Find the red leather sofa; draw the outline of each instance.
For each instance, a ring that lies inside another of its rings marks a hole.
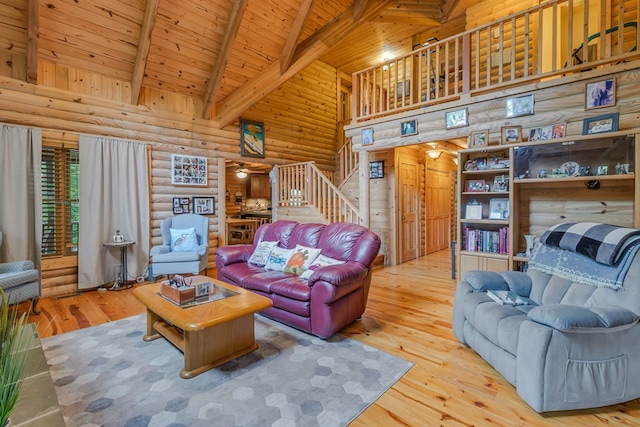
[[[381,243],[379,236],[364,227],[348,223],[319,224],[315,223],[304,224],[290,221],[277,221],[270,224],[264,224],[257,231],[252,245],[236,245],[217,248],[215,259],[218,279],[252,291],[272,299],[273,306],[261,312],[261,314],[322,338],[328,338],[361,316],[365,312],[372,273],[372,264],[379,251]],[[307,281],[295,275],[266,269],[248,262],[256,246],[261,241],[277,241],[282,248],[294,248],[297,244],[321,249],[321,255],[345,262],[343,264],[326,266],[316,270]]]

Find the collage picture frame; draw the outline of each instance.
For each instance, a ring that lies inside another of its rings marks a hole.
[[[210,215],[215,214],[215,198],[211,196],[212,197],[192,197],[192,204],[193,208],[192,212],[196,214],[206,215]]]
[[[171,159],[171,185],[207,186],[208,182],[207,177],[207,157],[192,156],[180,154],[172,154]]]

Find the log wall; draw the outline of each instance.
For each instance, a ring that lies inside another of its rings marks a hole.
[[[151,146],[151,244],[157,244],[161,241],[159,225],[163,218],[173,215],[172,197],[214,196],[217,209],[224,200],[224,188],[219,195],[218,176],[225,171],[218,170],[218,157],[241,160],[238,122],[219,130],[209,121],[201,118],[202,105],[200,100],[155,89],[144,89],[141,95],[142,105],[132,105],[129,82],[40,61],[37,85],[32,85],[14,78],[14,69],[0,66],[0,122],[42,128],[46,132],[60,132],[77,141],[77,135],[83,133],[110,136],[146,142]],[[336,134],[336,70],[317,61],[246,112],[243,118],[264,122],[266,155],[263,163],[274,164],[313,160],[323,170],[335,170]],[[208,185],[204,187],[171,185],[170,170],[171,156],[174,152],[206,157],[208,161]],[[73,259],[65,259],[61,270],[56,267],[61,264],[54,260],[43,262],[43,296],[53,296],[77,292],[77,275],[70,272],[78,262]],[[210,220],[210,250],[209,269],[213,268],[219,233],[217,215],[211,215]]]

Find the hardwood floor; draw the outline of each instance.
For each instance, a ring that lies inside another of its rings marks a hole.
[[[460,344],[451,331],[451,320],[455,281],[451,280],[450,252],[446,250],[396,267],[379,268],[375,271],[367,309],[362,320],[347,327],[342,333],[376,348],[413,362],[415,366],[388,391],[353,422],[351,427],[392,426],[604,426],[634,426],[640,424],[640,402],[636,400],[625,404],[589,410],[538,414],[519,398],[514,388],[473,351]],[[93,291],[62,298],[45,298],[39,304],[41,316],[31,315],[32,320],[39,322],[38,327],[41,338],[143,313],[144,309],[129,290],[115,292]]]

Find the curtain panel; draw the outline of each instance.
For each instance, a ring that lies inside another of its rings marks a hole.
[[[130,281],[142,275],[148,264],[150,219],[147,150],[146,144],[107,137],[80,135],[79,142],[80,176],[78,280],[78,289],[94,288],[116,280],[121,270],[120,259],[120,248],[103,247],[103,243],[112,241],[117,229],[128,240],[136,243],[127,248],[127,267],[129,275],[126,279]]]
[[[0,261],[32,260],[35,264],[40,271],[40,263],[42,231],[42,203],[40,169],[41,165],[42,137],[41,129],[21,127],[9,125],[0,125],[0,229],[3,233],[3,242],[0,248]]]

